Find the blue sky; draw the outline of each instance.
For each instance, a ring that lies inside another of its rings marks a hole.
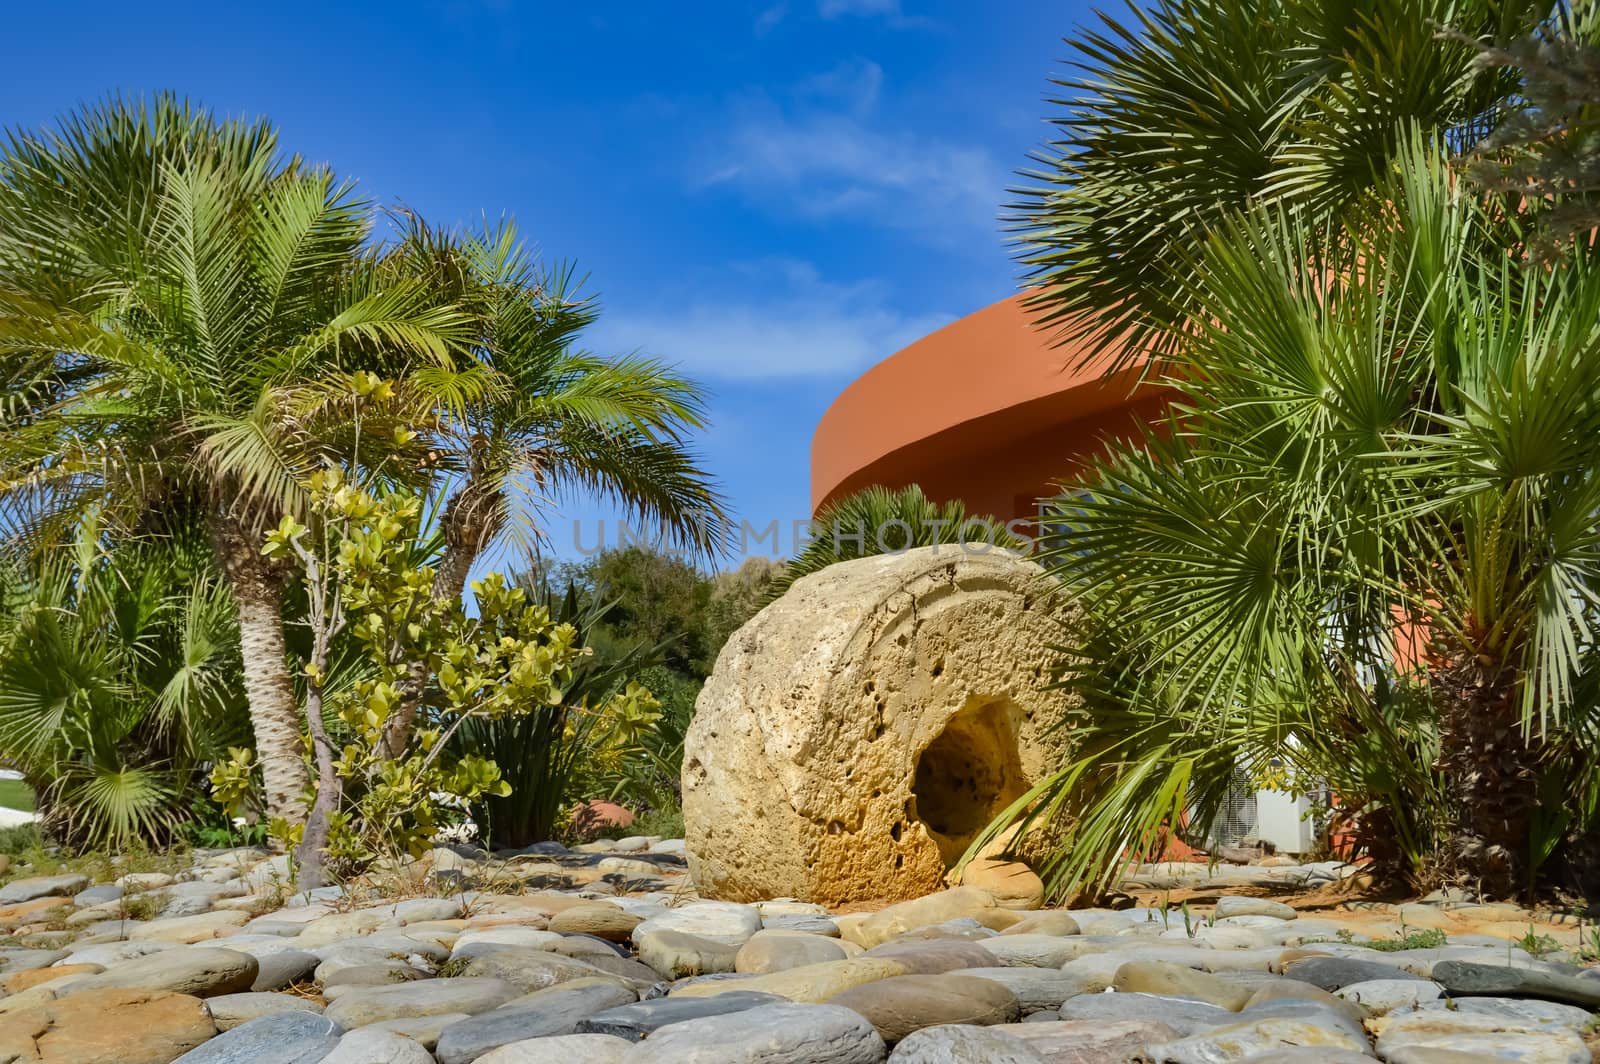
[[[377,4],[25,4],[10,12],[0,52],[0,122],[33,127],[105,93],[173,89],[222,112],[270,115],[288,147],[357,179],[375,201],[408,205],[438,224],[510,214],[548,258],[576,261],[607,308],[588,345],[599,351],[639,349],[679,362],[711,389],[714,425],[699,447],[741,516],[759,525],[807,516],[809,438],[827,404],[861,370],[918,336],[1015,291],[1016,275],[996,219],[1016,172],[1045,135],[1043,93],[1087,4],[808,0],[671,4],[642,0],[604,3],[392,2]],[[572,554],[572,521],[604,515],[579,499],[549,520],[557,553]]]

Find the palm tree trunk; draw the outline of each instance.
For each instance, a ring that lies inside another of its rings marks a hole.
[[[245,688],[258,760],[262,767],[267,814],[298,823],[306,814],[305,797],[310,781],[303,759],[297,702],[288,668],[282,616],[282,575],[261,553],[258,537],[250,535],[234,517],[220,516],[212,520],[211,534],[237,606]]]
[[[1433,672],[1429,680],[1439,707],[1440,767],[1445,773],[1452,799],[1454,821],[1441,856],[1444,874],[1490,898],[1512,898],[1529,889],[1531,815],[1537,803],[1537,736],[1525,737],[1518,708],[1514,672],[1496,664],[1486,664],[1469,649],[1462,649]]]
[[[437,602],[461,601],[469,573],[493,533],[492,515],[498,513],[498,496],[473,473],[452,497],[442,516],[445,545],[434,579],[432,597]],[[426,668],[415,662],[408,671],[400,702],[384,730],[384,748],[389,757],[400,757],[405,749],[414,725],[427,679]]]
[[[464,593],[467,578],[474,564],[496,531],[501,500],[498,491],[485,484],[477,474],[472,474],[450,500],[442,517],[445,546],[433,587],[434,598],[439,601],[459,601]]]

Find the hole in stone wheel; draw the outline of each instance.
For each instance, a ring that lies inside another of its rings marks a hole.
[[[1017,748],[1016,723],[1021,711],[1011,700],[971,698],[918,757],[913,782],[913,801],[916,817],[927,826],[948,867],[959,858],[976,834],[1025,789]]]

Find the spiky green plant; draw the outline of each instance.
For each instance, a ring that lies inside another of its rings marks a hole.
[[[1173,356],[1195,311],[1193,250],[1231,213],[1267,204],[1331,225],[1348,209],[1360,209],[1413,126],[1447,132],[1458,146],[1478,140],[1493,109],[1518,87],[1515,72],[1478,63],[1478,49],[1464,37],[1503,40],[1533,28],[1551,5],[1520,0],[1161,0],[1120,18],[1101,13],[1098,28],[1081,28],[1067,39],[1070,73],[1057,81],[1055,137],[1040,151],[1010,214],[1023,267],[1034,292],[1029,304],[1044,325],[1128,366],[1148,355]],[[1440,35],[1446,25],[1462,36]]]
[[[596,797],[611,782],[597,777],[595,765],[590,764],[601,721],[594,711],[663,659],[661,646],[607,647],[602,643],[591,655],[577,660],[561,701],[512,718],[469,721],[453,739],[460,750],[480,753],[495,759],[511,789],[506,796],[487,796],[473,808],[473,819],[495,845],[515,848],[553,838],[561,812],[575,797]],[[524,578],[519,582],[533,600],[547,608],[554,623],[573,625],[579,646],[590,642],[610,604],[571,585],[559,593],[547,581]],[[596,793],[578,795],[582,783],[592,784]],[[645,747],[633,752],[633,756],[649,758]]]
[[[36,564],[12,564],[6,571],[6,605],[0,616],[0,759],[21,769],[35,790],[47,831],[72,845],[120,848],[166,843],[201,791],[204,763],[248,733],[232,604],[202,542],[157,540],[106,549],[90,536]]]
[[[959,498],[941,503],[929,499],[918,484],[898,489],[872,486],[823,506],[812,520],[812,538],[773,578],[764,599],[770,602],[781,596],[797,580],[840,561],[937,545],[949,545],[953,551],[969,541],[978,549],[1027,549],[1028,543],[993,516],[970,513]]]
[[[1566,810],[1562,831],[1590,832],[1597,759],[1582,743],[1596,727],[1594,683],[1600,571],[1600,262],[1589,247],[1573,248],[1553,269],[1507,252],[1521,232],[1514,209],[1466,190],[1450,171],[1446,146],[1417,136],[1397,158],[1368,210],[1327,231],[1283,209],[1261,208],[1219,223],[1195,251],[1187,297],[1197,314],[1173,344],[1185,371],[1173,381],[1173,423],[1097,464],[1083,492],[1062,499],[1051,559],[1087,623],[1068,635],[1064,681],[1083,690],[1092,711],[1076,757],[1025,800],[1072,814],[1076,823],[1051,872],[1064,887],[1110,885],[1127,853],[1164,823],[1209,819],[1237,766],[1284,762],[1292,788],[1327,780],[1354,813],[1371,816],[1416,883],[1446,875],[1500,896],[1525,890],[1537,866],[1529,845],[1542,811]],[[1553,768],[1564,774],[1561,794],[1540,796],[1540,777]]]

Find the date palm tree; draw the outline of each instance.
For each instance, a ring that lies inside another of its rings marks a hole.
[[[514,224],[506,221],[475,234],[442,233],[413,220],[396,255],[411,273],[457,301],[472,317],[472,335],[457,371],[496,382],[437,412],[439,463],[447,472],[446,501],[438,519],[444,542],[433,593],[441,598],[460,599],[472,567],[488,548],[504,539],[528,549],[547,533],[540,516],[553,500],[581,491],[618,505],[639,532],[650,532],[667,544],[706,557],[721,550],[728,516],[724,499],[692,450],[691,435],[706,427],[704,391],[694,381],[658,359],[636,355],[598,355],[581,347],[582,332],[598,318],[599,303],[582,293],[571,267],[546,269],[521,240]],[[417,699],[408,698],[394,719],[390,747],[399,749],[412,724]]]
[[[350,184],[281,152],[268,123],[222,120],[165,96],[146,105],[112,101],[80,111],[46,133],[14,133],[0,150],[0,352],[13,396],[0,425],[0,480],[10,532],[37,545],[50,543],[91,512],[115,535],[133,531],[153,511],[186,507],[205,526],[236,604],[244,680],[270,814],[296,817],[307,787],[295,693],[285,658],[282,574],[260,551],[263,530],[303,506],[300,484],[320,463],[345,459],[356,442],[315,418],[315,395],[348,388],[348,373],[383,352],[448,366],[468,320],[416,279],[395,278],[365,249],[373,213]]]

